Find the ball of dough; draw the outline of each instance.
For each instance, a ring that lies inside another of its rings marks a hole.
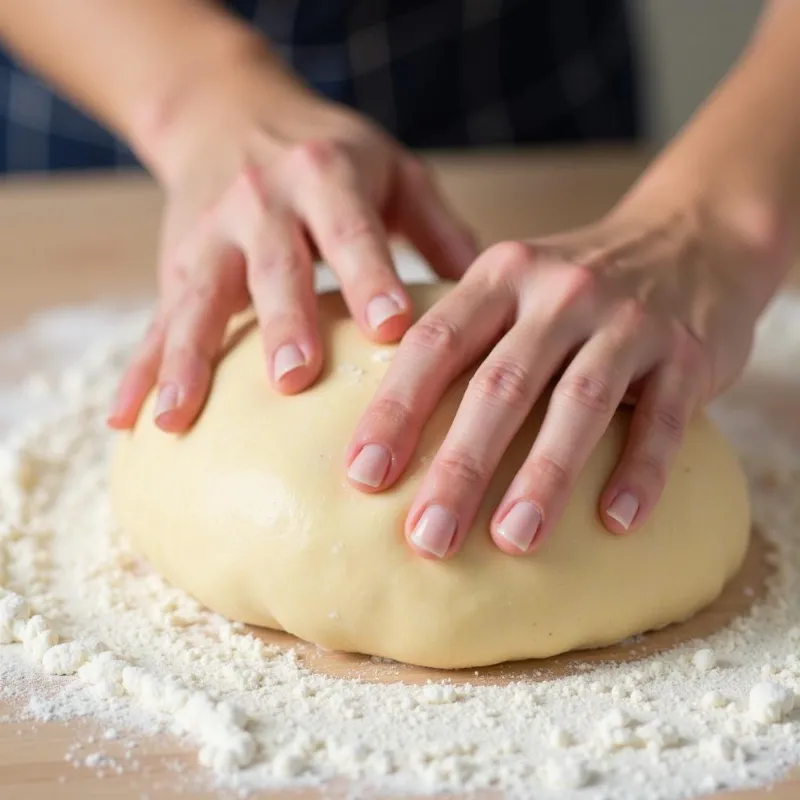
[[[746,484],[735,454],[705,416],[699,414],[689,427],[659,505],[641,530],[625,537],[609,534],[598,517],[598,497],[620,454],[630,417],[620,410],[582,473],[557,529],[534,555],[514,557],[499,552],[488,535],[490,516],[534,441],[548,400],[543,397],[507,451],[462,550],[448,561],[426,560],[414,554],[403,538],[404,519],[428,464],[445,436],[470,377],[467,373],[451,387],[427,427],[408,472],[393,489],[372,496],[358,492],[345,481],[344,451],[357,423],[386,370],[394,348],[369,343],[350,318],[338,292],[320,297],[320,325],[325,348],[325,373],[312,388],[296,396],[281,396],[269,386],[259,333],[251,327],[235,335],[217,371],[210,397],[201,417],[186,436],[165,435],[152,423],[153,397],[149,399],[134,430],[120,436],[112,468],[111,487],[115,514],[132,543],[167,579],[210,608],[234,620],[284,630],[328,649],[363,653],[438,668],[474,667],[510,660],[548,657],[568,650],[599,647],[685,619],[714,600],[742,564],[751,525]],[[409,287],[418,314],[430,307],[447,289],[446,285]]]

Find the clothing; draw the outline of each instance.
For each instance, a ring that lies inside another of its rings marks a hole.
[[[411,148],[452,148],[634,139],[640,135],[640,113],[635,54],[625,0],[234,0],[225,4],[267,34],[284,58],[319,92],[365,113]],[[0,172],[123,167],[137,164],[127,147],[0,53]]]

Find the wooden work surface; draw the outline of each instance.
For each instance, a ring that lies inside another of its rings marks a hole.
[[[0,334],[22,324],[32,313],[56,305],[150,296],[154,290],[153,261],[161,201],[160,193],[145,177],[120,175],[75,179],[31,179],[0,183]],[[644,154],[617,150],[439,157],[434,160],[447,192],[485,243],[546,233],[589,222],[605,211],[637,176],[648,160]],[[136,753],[142,768],[128,775],[99,777],[90,769],[74,769],[63,760],[68,746],[92,729],[89,722],[66,725],[34,723],[0,724],[0,800],[33,800],[107,798],[155,800],[174,796],[176,764],[192,771],[197,757],[166,738],[145,742]],[[757,538],[742,573],[717,603],[690,622],[647,637],[644,644],[564,657],[545,663],[509,666],[484,671],[483,681],[499,682],[526,675],[551,677],[570,670],[577,660],[628,659],[714,631],[746,608],[748,594],[741,589],[762,585],[765,568]],[[368,680],[423,681],[432,675],[427,671],[370,664],[363,659],[330,654],[322,656],[310,648],[302,649],[310,667],[332,674],[357,675]],[[800,796],[800,780],[788,780],[779,786],[763,791],[728,794],[725,798],[786,800]],[[186,792],[184,779],[180,796],[194,800],[216,796],[208,792]],[[316,793],[295,793],[293,798],[318,797]],[[113,756],[113,746],[103,750]]]

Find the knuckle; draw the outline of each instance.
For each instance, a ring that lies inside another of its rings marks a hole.
[[[265,343],[277,342],[305,332],[309,326],[309,320],[300,310],[285,311],[273,317],[261,320],[262,337]]]
[[[597,294],[598,284],[598,273],[589,267],[581,265],[571,265],[568,269],[564,282],[562,305],[572,305],[588,298],[592,298]]]
[[[207,280],[203,280],[192,284],[187,293],[187,298],[194,302],[198,306],[206,307],[214,303],[220,294],[222,288],[218,283]]]
[[[148,345],[148,342],[142,342],[134,353],[129,362],[127,368],[127,373],[147,374],[151,373],[157,366],[161,359],[162,350],[160,346]]]
[[[166,324],[164,319],[160,314],[151,320],[144,335],[142,345],[143,349],[151,348],[156,346],[160,346],[164,338],[166,330]]]
[[[277,274],[291,278],[301,278],[306,273],[304,260],[298,254],[291,252],[263,252],[257,256],[253,256],[248,266],[251,278],[262,279],[268,275]]]
[[[420,159],[411,155],[405,160],[404,169],[406,179],[411,186],[421,190],[429,189],[432,184],[431,176],[427,165]]]
[[[311,139],[296,145],[289,154],[289,158],[298,170],[317,174],[327,172],[342,156],[342,147],[335,141],[324,139]]]
[[[479,397],[514,408],[519,408],[529,406],[531,391],[531,379],[528,371],[519,364],[508,361],[495,361],[479,369],[469,383]]]
[[[621,335],[631,335],[641,330],[649,316],[649,312],[644,302],[637,298],[628,297],[621,301],[616,313],[617,325]]]
[[[662,486],[666,483],[668,471],[667,460],[652,453],[646,452],[639,452],[631,458],[627,468],[628,474],[638,483],[647,486]]]
[[[555,393],[565,399],[577,403],[585,409],[595,413],[604,415],[610,413],[612,409],[612,391],[609,383],[597,377],[581,373],[572,375],[565,375],[556,388]]]
[[[582,327],[596,303],[597,289],[597,278],[591,270],[580,266],[568,265],[567,267],[559,268],[552,273],[551,296],[546,304],[537,312],[545,328],[577,324]]]
[[[178,289],[171,298],[169,311],[170,319],[167,327],[174,329],[193,326],[195,319],[213,304],[217,293],[215,285],[204,276],[197,273],[188,274],[185,282],[179,285]]]
[[[252,208],[256,213],[261,214],[267,211],[270,205],[270,195],[259,168],[251,164],[247,164],[241,168],[233,184],[233,191],[244,197],[248,207]]]
[[[369,417],[372,423],[383,429],[393,429],[406,433],[411,427],[413,419],[412,412],[406,402],[390,395],[375,398],[369,411]]]
[[[602,246],[584,244],[576,252],[574,257],[570,259],[575,266],[586,270],[593,275],[611,275],[618,274],[623,263],[620,250],[607,244]]]
[[[692,331],[682,323],[676,322],[673,327],[672,338],[672,352],[674,360],[686,369],[691,370],[697,370],[703,362],[705,357],[703,344]]]
[[[337,216],[332,220],[329,232],[329,236],[333,246],[344,246],[376,234],[375,227],[371,221],[364,214],[352,214],[345,216]]]
[[[515,273],[530,268],[536,257],[536,250],[532,244],[526,242],[514,240],[508,240],[492,245],[486,252],[486,263],[493,270],[499,270],[504,274]]]
[[[213,279],[209,276],[196,275],[191,282],[184,286],[176,305],[176,318],[181,316],[183,324],[193,328],[207,315],[209,311],[221,303],[225,296],[225,287],[221,280]]]
[[[685,397],[694,400],[713,395],[717,374],[717,369],[712,351],[707,344],[682,323],[676,322],[672,327],[671,347],[668,352],[669,367],[678,381],[683,384]]]
[[[199,249],[194,242],[190,242],[187,236],[182,241],[176,244],[171,252],[162,260],[159,271],[161,275],[169,284],[179,288],[185,286],[191,278],[192,272],[187,265],[196,261],[196,254]]]
[[[531,475],[534,485],[544,484],[551,493],[560,494],[568,491],[573,481],[572,471],[553,456],[542,454],[535,458],[531,466]]]
[[[653,428],[657,430],[660,435],[665,436],[672,442],[680,442],[682,438],[686,423],[686,418],[685,413],[677,408],[664,405],[656,405],[650,412],[648,421]]]
[[[453,354],[458,352],[461,346],[462,334],[458,326],[443,317],[426,315],[410,328],[405,337],[405,341],[413,347],[441,354]]]
[[[437,459],[436,465],[439,472],[445,477],[448,482],[453,481],[471,486],[479,486],[485,484],[489,478],[487,468],[467,452],[459,450],[453,450],[441,454]]]
[[[164,374],[177,373],[196,368],[198,365],[209,360],[209,356],[205,354],[196,342],[185,341],[171,346],[164,360]]]

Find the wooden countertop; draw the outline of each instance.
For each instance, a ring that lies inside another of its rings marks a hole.
[[[118,174],[87,178],[23,179],[0,182],[0,247],[4,293],[0,308],[4,326],[16,324],[32,310],[56,303],[82,302],[111,294],[153,291],[153,262],[160,207],[160,191],[145,177]],[[590,221],[610,206],[646,164],[644,156],[609,151],[575,154],[570,151],[557,154],[489,155],[478,158],[442,156],[435,162],[446,190],[485,243],[550,231]]]
[[[16,327],[31,314],[48,307],[106,299],[141,298],[154,292],[154,255],[161,200],[159,190],[144,176],[118,174],[75,178],[30,178],[0,182],[0,333]],[[485,243],[552,232],[592,221],[612,205],[648,163],[646,153],[607,149],[461,156],[441,155],[433,160],[448,194]],[[91,724],[0,723],[0,798],[33,800],[101,798],[163,798],[171,796],[169,770],[176,761],[191,769],[196,756],[163,739],[145,742],[136,754],[143,768],[129,775],[99,778],[89,769],[74,770],[63,758],[79,732],[91,730]],[[725,797],[780,800],[800,797],[800,781],[788,781],[769,791],[748,792]],[[182,792],[180,796],[197,800],[214,794]]]

